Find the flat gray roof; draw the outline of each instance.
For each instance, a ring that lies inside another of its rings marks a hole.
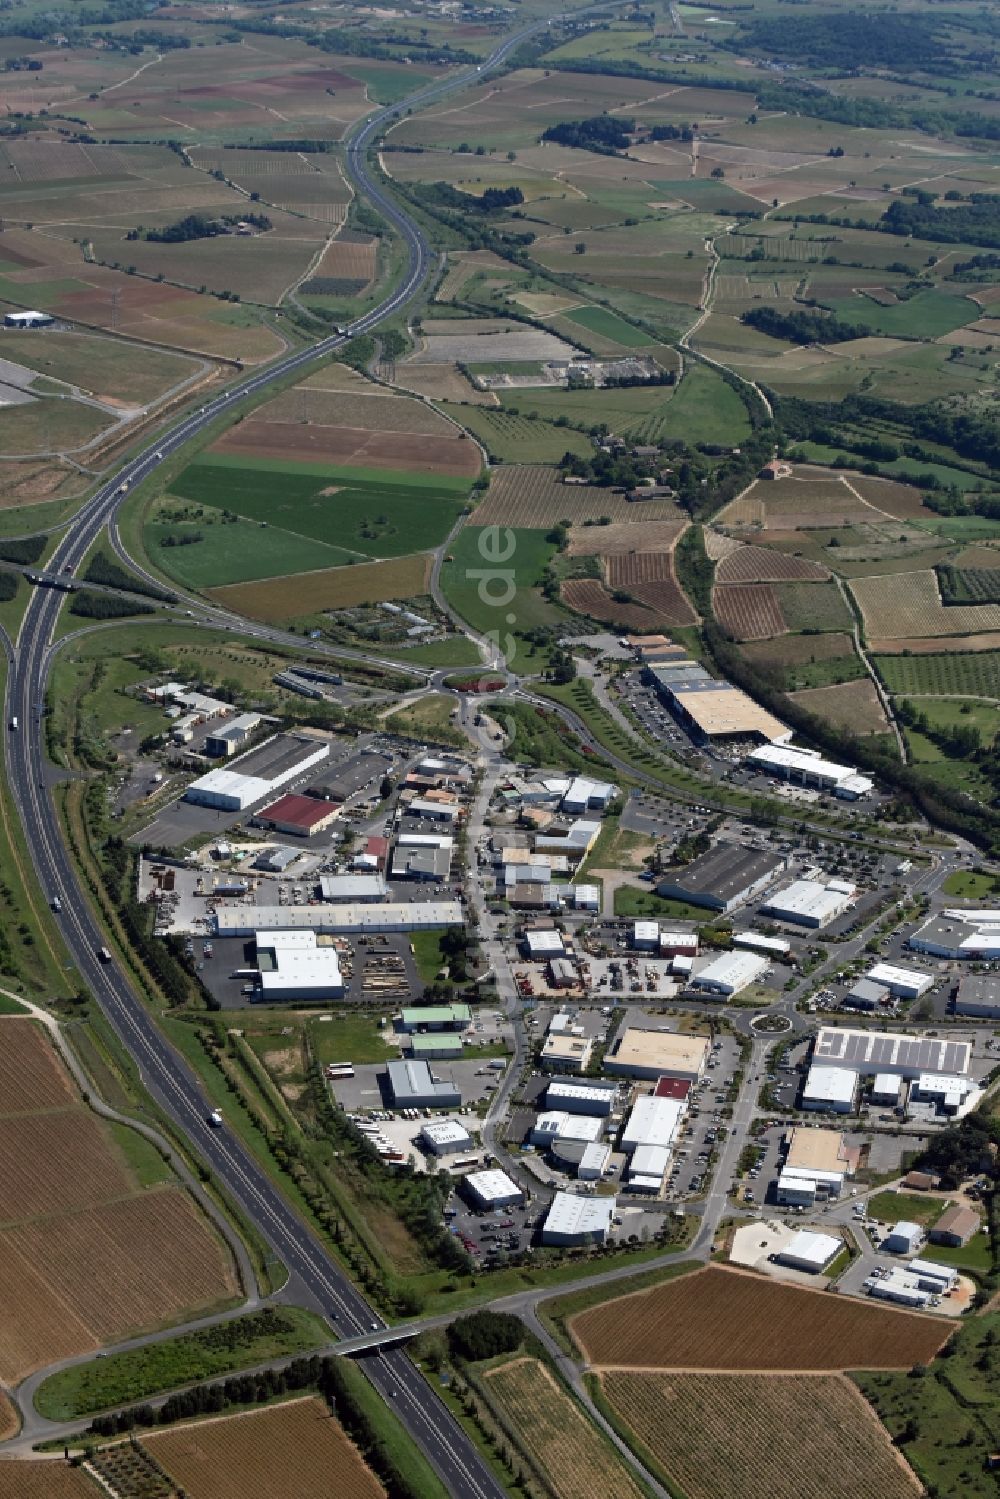
[[[665,874],[664,882],[701,894],[710,894],[727,901],[770,873],[777,874],[786,866],[782,856],[766,850],[748,849],[734,843],[720,842],[685,868]]]

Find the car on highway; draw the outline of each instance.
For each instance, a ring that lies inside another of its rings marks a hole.
[[[223,1116],[219,1108],[211,1111],[208,1117],[208,1122],[212,1127],[217,1128],[223,1126]]]

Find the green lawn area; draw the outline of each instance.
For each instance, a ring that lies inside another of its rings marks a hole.
[[[466,635],[456,634],[435,642],[404,648],[378,646],[378,653],[398,660],[402,664],[411,663],[430,666],[458,666],[477,665],[482,659],[474,643]]]
[[[28,1013],[23,1006],[16,1000],[4,994],[0,994],[0,1016],[21,1015]]]
[[[35,1398],[38,1411],[50,1419],[64,1420],[145,1398],[186,1383],[242,1369],[281,1356],[320,1347],[333,1342],[333,1334],[319,1316],[300,1308],[284,1306],[269,1308],[184,1335],[63,1370],[42,1383]]]
[[[396,1059],[400,1053],[394,1039],[391,1008],[375,1013],[334,1010],[330,1020],[311,1019],[307,1021],[308,1035],[317,1059],[321,1066],[340,1061],[349,1061],[356,1064],[377,1063]]]
[[[510,740],[508,751],[512,758],[524,764],[587,772],[606,763],[591,755],[585,754],[578,740],[573,737],[553,711],[541,709],[531,705],[505,702],[502,707],[495,707],[490,710],[506,730]]]
[[[269,528],[273,525],[300,537],[371,557],[399,557],[440,544],[463,507],[471,487],[469,480],[320,464],[284,464],[269,460],[235,461],[227,455],[204,454],[173,480],[170,493],[188,500],[231,511]],[[262,550],[270,539],[257,537]]]
[[[391,104],[432,82],[436,75],[414,68],[405,68],[401,66],[379,66],[376,62],[358,61],[351,59],[347,70],[366,85],[369,98],[376,103]]]
[[[416,964],[421,977],[427,983],[436,979],[440,970],[447,965],[448,960],[442,952],[440,944],[445,929],[432,929],[410,933]]]
[[[994,704],[978,701],[915,695],[909,699],[919,711],[925,715],[931,727],[939,730],[963,727],[976,728],[980,733],[983,744],[990,745],[998,729],[997,709]]]
[[[441,586],[451,606],[479,633],[496,632],[502,646],[505,635],[515,635],[541,625],[561,626],[566,617],[561,609],[545,600],[540,592],[544,571],[557,549],[541,530],[515,528],[498,535],[496,528],[465,527],[455,540],[441,571]],[[506,553],[509,548],[511,553],[501,562],[492,558]]]
[[[868,1210],[871,1217],[891,1224],[903,1220],[917,1223],[925,1227],[933,1226],[941,1216],[948,1204],[943,1198],[889,1191],[883,1191],[868,1199]]]
[[[749,437],[750,429],[747,409],[740,397],[722,378],[702,365],[690,363],[686,374],[677,387],[670,405],[666,425],[669,435],[681,437],[689,444],[703,443],[737,444]]]
[[[998,881],[992,876],[984,872],[957,870],[949,874],[943,883],[942,890],[945,895],[965,899],[974,900],[985,899],[997,892]]]
[[[125,1157],[129,1167],[141,1187],[151,1186],[174,1179],[171,1169],[155,1146],[142,1134],[126,1125],[110,1122],[108,1126],[119,1149]]]
[[[1000,520],[973,515],[963,515],[931,519],[920,519],[912,522],[917,528],[941,536],[961,541],[990,540],[1000,536]]]
[[[658,917],[688,921],[706,922],[711,919],[712,913],[681,901],[660,897],[651,886],[644,889],[628,886],[620,886],[614,893],[614,912],[616,916],[631,918]]]
[[[931,1245],[927,1256],[934,1261],[987,1275],[991,1273],[993,1264],[993,1256],[988,1232],[984,1230],[974,1234],[966,1246],[949,1247],[937,1244]]]
[[[416,738],[427,737],[445,743],[466,745],[468,741],[462,732],[454,726],[452,715],[456,705],[451,697],[436,693],[431,693],[388,715],[385,721],[391,731],[407,734]]]
[[[650,335],[632,326],[611,310],[595,305],[588,305],[569,310],[563,314],[567,320],[602,337],[612,340],[627,348],[637,348],[645,346],[655,341]]]

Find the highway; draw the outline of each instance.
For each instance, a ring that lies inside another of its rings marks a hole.
[[[98,956],[105,940],[62,838],[58,818],[46,787],[43,736],[45,694],[52,653],[49,645],[65,595],[50,587],[33,590],[16,644],[9,648],[5,734],[8,781],[44,898],[61,900],[59,926],[80,975],[135,1062],[148,1091],[289,1269],[292,1295],[326,1314],[339,1337],[350,1338],[385,1326],[313,1232],[294,1213],[246,1147],[227,1130],[209,1126],[210,1105],[190,1067],[163,1037],[149,1010],[117,962],[103,963]],[[324,357],[346,341],[335,335],[294,354],[221,393],[129,460],[113,479],[101,486],[75,517],[47,565],[48,573],[75,575],[90,548],[135,485],[236,403]],[[391,1348],[360,1361],[374,1387],[393,1406],[451,1494],[460,1499],[500,1499],[504,1491],[475,1448],[403,1350]],[[406,247],[409,267],[400,285],[383,304],[351,326],[350,337],[367,332],[408,304],[420,289],[434,255],[420,228],[401,211],[369,173],[365,153],[391,117],[467,84],[504,61],[528,37],[547,23],[539,22],[508,37],[479,68],[443,80],[372,116],[348,145],[347,168],[357,187],[396,228]],[[235,626],[249,635],[258,631],[240,620]]]

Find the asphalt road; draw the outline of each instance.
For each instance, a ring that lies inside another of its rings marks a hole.
[[[145,1087],[288,1267],[296,1298],[321,1310],[341,1338],[379,1329],[384,1325],[310,1229],[292,1211],[243,1143],[226,1130],[209,1126],[210,1104],[191,1069],[160,1033],[148,1009],[117,962],[102,963],[99,954],[105,940],[63,841],[58,819],[46,787],[42,712],[52,653],[50,642],[65,595],[51,588],[37,587],[29,602],[15,647],[4,641],[10,659],[5,706],[8,780],[44,897],[61,899],[61,932],[81,976],[136,1063]],[[366,1358],[361,1364],[376,1389],[392,1404],[451,1494],[461,1499],[500,1499],[504,1491],[467,1437],[403,1351],[395,1349]],[[217,396],[137,455],[88,501],[58,545],[46,571],[75,575],[97,535],[109,524],[131,488],[238,401],[315,362],[345,342],[336,335],[291,356]],[[401,284],[381,306],[351,326],[350,336],[365,333],[408,304],[421,286],[434,257],[426,238],[368,173],[367,147],[394,114],[467,84],[476,75],[467,73],[437,83],[371,118],[348,146],[347,167],[358,188],[398,230],[408,253],[408,270]],[[477,71],[485,72],[500,65],[543,22],[509,36]],[[254,632],[241,620],[240,633]]]

